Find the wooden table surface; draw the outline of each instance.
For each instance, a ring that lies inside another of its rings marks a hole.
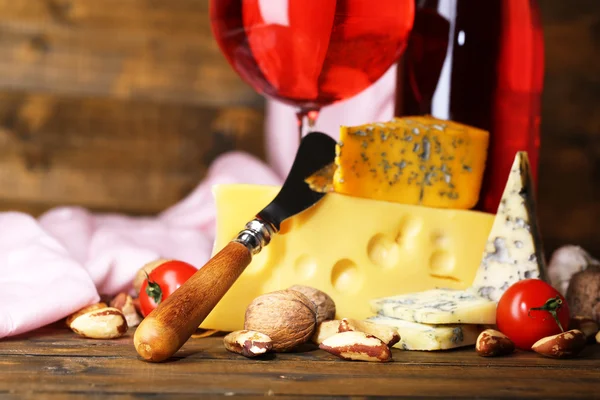
[[[65,399],[69,398],[162,399],[203,398],[223,396],[307,398],[362,398],[376,396],[415,398],[530,398],[551,399],[600,398],[600,345],[589,345],[579,359],[559,360],[544,358],[533,353],[517,352],[511,356],[499,358],[484,358],[477,356],[473,348],[442,352],[423,352],[393,351],[394,362],[384,364],[343,361],[318,349],[308,348],[296,353],[271,355],[262,359],[249,359],[227,352],[222,346],[222,337],[192,338],[169,363],[151,364],[139,360],[132,343],[132,330],[125,337],[114,340],[93,340],[82,338],[68,330],[55,328],[43,329],[23,336],[0,340],[0,398]]]

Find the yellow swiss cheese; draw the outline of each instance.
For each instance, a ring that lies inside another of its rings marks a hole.
[[[480,262],[481,255],[495,215],[466,210],[447,210],[350,197],[330,192],[315,206],[285,221],[280,231],[253,261],[200,327],[230,331],[242,328],[246,306],[258,295],[298,284],[313,286],[328,293],[336,303],[338,317],[365,319],[372,315],[369,305],[371,299],[441,287],[463,289],[471,285]],[[230,184],[214,186],[217,211],[217,226],[214,252],[220,251],[278,192],[280,187]]]
[[[339,144],[337,148],[336,169],[333,180],[334,192],[350,195],[409,204],[425,205],[432,207],[468,209],[474,207],[478,200],[486,159],[489,136],[488,132],[450,121],[436,119],[428,116],[399,118],[386,123],[375,123],[353,127],[341,127]]]

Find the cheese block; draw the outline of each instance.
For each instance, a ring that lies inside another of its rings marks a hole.
[[[467,209],[473,207],[478,201],[485,165],[489,136],[488,132],[454,122],[436,119],[429,116],[398,118],[386,123],[375,123],[353,127],[341,127],[340,135],[335,162],[337,167],[333,177],[334,192],[350,195],[409,204],[423,205],[433,207]]]
[[[518,151],[513,164],[497,212],[492,229],[489,235],[479,269],[473,284],[473,288],[479,295],[497,302],[510,285],[520,280],[530,278],[537,278],[546,279],[544,257],[541,236],[538,228],[534,190],[527,153]]]
[[[431,325],[412,322],[378,315],[368,318],[367,320],[374,323],[396,327],[401,338],[393,347],[405,350],[414,350],[427,351],[444,350],[473,345],[475,344],[478,336],[483,329],[480,325],[461,324],[447,325]]]
[[[530,278],[545,278],[545,270],[541,239],[537,225],[536,210],[529,163],[526,152],[518,152],[513,163],[499,207],[473,285],[465,291],[445,290],[433,290],[373,300],[370,305],[374,311],[390,317],[399,318],[408,321],[435,324],[468,323],[495,324],[495,304],[510,285],[520,280]]]
[[[351,197],[335,193],[327,193],[319,203],[282,223],[281,230],[263,250],[253,258],[252,262],[200,327],[228,331],[242,328],[246,306],[258,295],[298,284],[312,286],[329,294],[335,302],[339,317],[364,319],[371,315],[369,299],[441,287],[461,289],[471,286],[494,215],[467,210],[448,210]],[[214,252],[219,251],[278,193],[279,187],[252,185],[229,184],[214,186],[217,222]]]
[[[472,292],[463,290],[438,289],[371,300],[371,308],[373,312],[386,316],[416,322],[430,324],[495,324],[496,318],[496,303],[476,295]]]

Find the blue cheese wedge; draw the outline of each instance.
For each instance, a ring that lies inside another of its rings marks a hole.
[[[479,333],[484,329],[478,325],[453,324],[451,325],[434,325],[424,324],[378,315],[367,319],[367,320],[374,323],[396,327],[401,338],[393,347],[405,350],[414,350],[427,351],[444,350],[461,347],[475,345]]]
[[[370,305],[373,312],[381,315],[406,321],[430,324],[495,324],[496,303],[481,297],[471,291],[446,289],[433,289],[424,292],[412,293],[376,299],[372,300]]]
[[[371,310],[384,316],[410,322],[429,324],[495,324],[496,305],[504,292],[513,284],[521,280],[531,278],[545,279],[545,264],[541,239],[537,223],[536,208],[529,162],[526,152],[518,152],[513,163],[493,225],[488,237],[481,263],[472,286],[466,290],[437,289],[371,300]]]
[[[476,293],[485,298],[497,302],[505,291],[513,284],[521,280],[531,278],[545,279],[545,263],[541,238],[537,222],[534,190],[527,153],[523,152],[518,152],[513,163],[484,252],[481,263],[473,283],[472,288]]]

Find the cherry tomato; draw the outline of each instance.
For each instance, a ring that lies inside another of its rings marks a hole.
[[[570,318],[567,302],[560,293],[544,281],[537,279],[526,279],[513,284],[500,298],[497,309],[496,322],[499,330],[506,335],[515,343],[516,347],[525,350],[530,350],[533,344],[544,337],[554,335],[562,332],[559,322],[563,329],[567,331]]]
[[[188,279],[197,271],[197,268],[185,262],[174,260],[165,262],[153,270],[142,284],[139,295],[140,307],[142,313],[145,318],[151,311],[155,309],[159,303],[167,298]]]

